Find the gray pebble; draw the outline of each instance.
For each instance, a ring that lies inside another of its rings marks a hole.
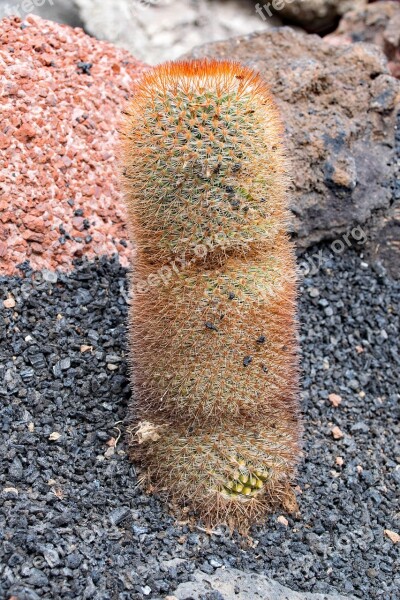
[[[67,555],[65,565],[66,563],[67,568],[72,569],[77,569],[81,564],[82,560],[82,556],[78,553],[72,553],[72,554]]]
[[[117,525],[127,518],[130,514],[130,511],[129,507],[119,507],[115,509],[109,514],[109,518],[110,522],[114,525]]]
[[[60,368],[62,371],[67,370],[71,367],[71,361],[69,357],[65,358],[60,361]]]
[[[48,282],[52,283],[56,283],[58,280],[58,276],[56,272],[50,271],[46,269],[45,268],[42,272],[43,279]]]
[[[22,478],[23,472],[23,466],[21,460],[17,457],[15,457],[12,462],[9,468],[9,475],[12,479],[16,480],[20,480]]]

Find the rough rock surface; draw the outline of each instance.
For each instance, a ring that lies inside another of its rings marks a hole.
[[[358,10],[353,10],[347,13],[340,22],[338,29],[333,33],[323,38],[327,41],[334,44],[357,42],[366,42],[373,43],[379,46],[385,54],[388,60],[388,66],[393,76],[400,78],[400,2],[391,0],[371,4]]]
[[[298,593],[271,580],[262,575],[247,573],[232,568],[220,569],[211,574],[207,574],[200,570],[194,572],[195,581],[181,584],[173,593],[177,600],[200,600],[209,597],[219,600],[333,600],[350,600],[350,596],[305,593]]]
[[[128,252],[125,228],[125,214],[118,185],[118,171],[115,160],[115,147],[118,139],[117,126],[134,81],[145,67],[127,52],[91,38],[81,31],[30,16],[22,23],[19,18],[0,21],[0,108],[1,112],[0,143],[0,272],[9,273],[28,257],[35,268],[69,267],[73,258],[84,254],[91,257],[101,254],[118,252],[126,265]]]
[[[73,257],[118,253],[125,265],[130,249],[124,225],[125,212],[118,184],[118,170],[115,160],[118,121],[135,79],[146,68],[125,52],[86,36],[83,32],[29,17],[27,21],[7,20],[1,22],[0,67],[2,124],[0,130],[1,197],[0,202],[0,272],[11,273],[27,256],[35,268],[70,267]],[[399,83],[388,75],[381,56],[373,47],[361,44],[341,47],[330,46],[315,36],[307,36],[284,28],[195,49],[193,55],[237,58],[259,69],[272,86],[282,109],[287,126],[289,154],[293,164],[294,182],[293,192],[294,228],[301,249],[320,239],[336,237],[350,225],[375,223],[373,252],[395,274],[400,272],[397,246],[400,187],[397,175],[399,159],[394,150],[394,115]]]
[[[108,3],[102,0],[76,0],[87,31],[98,38],[108,40],[131,51],[133,55],[151,64],[172,60],[199,44],[265,29],[279,23],[276,17],[263,19],[256,13],[254,3],[241,0],[117,0]]]
[[[206,45],[195,49],[187,56],[237,59],[259,70],[271,87],[281,109],[286,126],[288,152],[293,175],[292,209],[295,215],[294,228],[299,246],[304,248],[313,242],[336,237],[351,224],[368,224],[374,214],[388,211],[394,200],[394,190],[399,170],[395,147],[396,112],[399,107],[400,83],[389,74],[384,57],[377,47],[363,43],[336,47],[331,45],[314,35],[307,35],[285,27],[266,32]]]
[[[17,278],[0,277],[0,599],[16,596],[20,600],[161,600],[200,570],[210,576],[221,566],[264,575],[293,590],[333,595],[337,592],[365,600],[397,600],[400,587],[399,555],[395,535],[400,533],[397,511],[400,488],[399,422],[399,304],[400,284],[374,272],[350,247],[342,252],[329,246],[315,247],[307,259],[315,265],[302,283],[299,309],[303,368],[304,456],[296,483],[299,515],[270,515],[264,524],[254,529],[248,541],[219,528],[209,535],[199,526],[174,521],[167,506],[139,487],[134,467],[127,459],[124,425],[130,393],[126,356],[127,272],[116,260],[77,261],[75,271],[33,273],[25,263]],[[221,600],[216,591],[203,600]],[[362,245],[353,240],[352,247],[362,250]],[[309,270],[301,263],[301,272]]]
[[[281,16],[290,20],[302,26],[309,31],[318,32],[328,29],[335,25],[338,19],[348,11],[358,7],[366,6],[368,0],[293,0],[289,2],[282,0],[283,8],[278,11]]]

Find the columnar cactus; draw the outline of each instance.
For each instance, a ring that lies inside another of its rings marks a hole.
[[[299,456],[298,371],[295,310],[296,292],[295,259],[286,231],[288,222],[286,165],[282,144],[282,124],[269,90],[257,74],[236,62],[193,61],[164,64],[145,74],[136,89],[123,125],[122,159],[130,232],[135,245],[132,275],[132,301],[130,319],[131,359],[134,400],[132,411],[132,454],[155,489],[164,490],[178,504],[189,504],[209,523],[224,522],[242,529],[280,503],[289,508],[295,503],[290,485]]]

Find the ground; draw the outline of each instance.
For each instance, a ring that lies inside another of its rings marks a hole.
[[[196,568],[210,574],[221,565],[263,573],[295,590],[342,594],[371,599],[396,599],[400,588],[398,554],[389,534],[400,530],[396,518],[400,478],[398,442],[399,436],[397,374],[400,362],[398,350],[400,284],[387,279],[384,273],[374,271],[352,247],[336,255],[328,245],[315,249],[322,267],[302,281],[299,311],[303,369],[304,455],[297,481],[300,513],[277,520],[279,514],[269,516],[264,525],[251,531],[251,542],[222,528],[209,535],[201,528],[175,521],[162,499],[146,494],[138,484],[134,466],[127,460],[124,421],[130,396],[126,358],[127,272],[115,259],[100,259],[94,263],[78,262],[72,274],[47,272],[33,273],[27,264],[20,265],[20,277],[2,277],[0,362],[2,413],[0,530],[2,534],[0,597],[17,596],[19,600],[42,598],[160,599],[191,577]]]

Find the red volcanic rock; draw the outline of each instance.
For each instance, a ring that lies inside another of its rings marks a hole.
[[[127,264],[130,249],[125,230],[125,212],[118,183],[118,170],[115,158],[115,150],[118,139],[117,128],[121,113],[136,79],[146,67],[125,51],[87,36],[83,31],[29,16],[23,24],[17,17],[0,21],[0,83],[2,91],[0,98],[0,274],[12,274],[17,265],[28,258],[35,269],[71,268],[74,257],[86,255],[89,259],[98,255],[118,253],[123,264]]]

